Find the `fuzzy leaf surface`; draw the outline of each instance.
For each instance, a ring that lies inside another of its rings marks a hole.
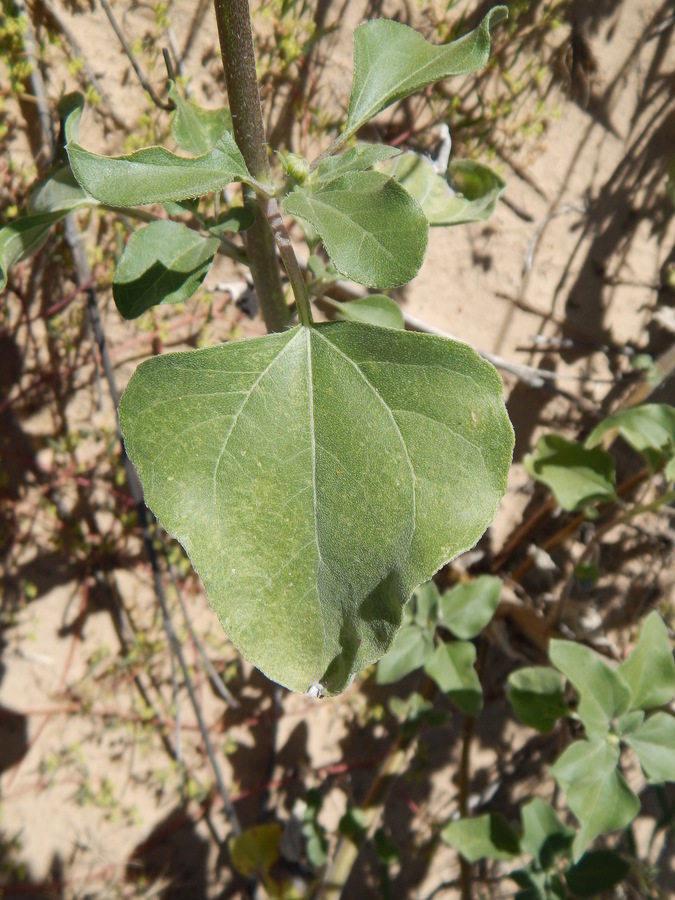
[[[354,74],[345,135],[353,134],[364,124],[393,103],[429,85],[454,75],[473,73],[484,67],[489,57],[490,45],[490,28],[506,18],[508,14],[506,6],[496,6],[488,13],[476,29],[459,39],[443,46],[432,45],[413,29],[391,20],[377,19],[358,27],[354,34]]]
[[[175,112],[171,128],[171,134],[178,147],[195,156],[200,156],[213,149],[226,131],[231,132],[232,128],[232,121],[229,109],[221,108],[213,110],[204,108],[193,101],[182,97],[175,83],[171,81],[169,89],[169,97],[175,105]]]
[[[450,163],[446,176],[437,173],[429,159],[419,154],[409,152],[382,163],[377,168],[394,178],[418,201],[431,227],[448,226],[486,220],[491,216],[499,198],[506,188],[505,182],[487,166],[470,160],[460,160]]]
[[[603,736],[609,732],[611,721],[624,713],[631,707],[632,691],[619,672],[609,667],[601,658],[588,648],[572,641],[552,640],[549,647],[549,655],[552,662],[568,679],[572,683],[579,694],[580,700],[577,712],[589,736]]]
[[[423,262],[428,242],[428,223],[418,203],[394,179],[376,171],[356,171],[343,175],[314,191],[299,187],[285,197],[283,205],[286,212],[307,221],[321,237],[327,252],[336,268],[344,277],[370,287],[386,288],[404,285],[416,275]]]
[[[401,330],[405,328],[404,316],[398,304],[392,298],[379,294],[370,294],[365,297],[346,302],[329,300],[329,305],[335,310],[337,318],[344,321],[361,322],[379,326],[393,328]]]
[[[86,192],[106,205],[117,207],[139,206],[173,200],[184,200],[220,190],[233,181],[252,182],[251,177],[233,137],[226,131],[211,150],[202,156],[191,158],[181,157],[159,146],[148,147],[123,156],[109,157],[91,153],[76,143],[69,143],[66,147],[74,175]]]
[[[310,175],[310,184],[314,189],[329,183],[342,175],[356,171],[364,171],[383,161],[400,155],[401,151],[388,145],[359,143],[354,147],[340,154],[328,157],[319,164],[315,172]]]
[[[285,333],[154,358],[142,364],[132,378],[120,405],[120,420],[128,453],[143,480],[146,502],[167,530],[185,546],[224,628],[240,651],[269,677],[294,690],[305,691],[318,682],[329,695],[343,691],[355,674],[390,649],[412,590],[452,557],[473,545],[491,521],[504,490],[514,441],[498,374],[468,346],[436,337],[349,323],[336,323],[309,329],[299,326]]]
[[[644,710],[667,704],[671,701],[675,692],[675,663],[668,631],[660,616],[654,611],[647,616],[643,623],[638,641],[629,657],[619,668],[619,672],[632,689],[633,695],[632,708]]]
[[[113,296],[118,309],[126,319],[136,318],[148,309],[159,304],[177,304],[190,298],[200,287],[220,244],[218,238],[205,238],[193,229],[169,220],[155,221],[133,233],[119,260],[113,281]]]

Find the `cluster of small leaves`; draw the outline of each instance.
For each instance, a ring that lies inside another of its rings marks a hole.
[[[476,649],[471,639],[477,636],[491,620],[498,606],[502,583],[495,577],[484,575],[471,582],[458,585],[441,595],[433,580],[421,585],[415,592],[405,612],[404,623],[391,650],[377,665],[376,679],[379,684],[393,683],[420,668],[427,674],[459,709],[469,715],[475,716],[481,711],[483,702],[482,689],[475,667]],[[445,640],[440,637],[442,631],[449,632],[454,639]]]
[[[495,813],[450,822],[442,831],[442,838],[471,863],[484,858],[507,862],[523,857],[524,862],[507,876],[521,888],[515,893],[515,900],[561,900],[572,897],[579,898],[593,897],[610,889],[624,879],[631,865],[617,853],[609,850],[589,851],[572,863],[572,858],[575,831],[563,824],[551,806],[538,796],[521,807],[521,829],[515,831],[503,815]]]
[[[675,481],[675,408],[666,404],[646,404],[613,414],[596,426],[583,444],[556,434],[548,434],[541,437],[534,452],[525,457],[524,465],[532,477],[548,486],[563,509],[569,511],[588,509],[598,503],[616,500],[615,462],[612,455],[599,445],[617,433],[637,452],[641,454],[652,471],[662,469],[668,482]]]

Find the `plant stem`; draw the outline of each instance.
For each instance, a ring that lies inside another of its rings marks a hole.
[[[249,4],[247,0],[213,0],[235,139],[250,173],[264,184],[269,182],[269,168],[256,72]],[[275,240],[261,202],[253,188],[247,187],[244,191],[245,204],[255,215],[255,223],[245,234],[246,248],[254,284],[266,326],[270,332],[282,331],[290,322],[290,311],[286,302],[278,268]]]
[[[289,278],[296,302],[298,313],[301,323],[307,327],[311,327],[313,323],[309,294],[302,269],[293,249],[288,233],[281,217],[276,199],[270,198],[266,203],[265,209],[268,221],[272,229],[281,258]]]

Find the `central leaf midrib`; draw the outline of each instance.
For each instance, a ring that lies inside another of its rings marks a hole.
[[[398,264],[399,258],[383,244],[373,232],[368,230],[348,214],[326,202],[322,203],[318,196],[318,192],[313,195],[313,199],[317,206],[328,211],[329,217],[337,219],[342,219],[354,227],[360,234],[360,242],[359,253],[365,239],[370,238],[373,240],[377,248],[393,262]],[[340,193],[339,191],[330,192],[335,196]]]

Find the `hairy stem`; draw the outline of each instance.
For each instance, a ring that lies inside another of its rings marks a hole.
[[[256,72],[249,4],[247,0],[213,0],[235,139],[250,173],[263,184],[268,183],[270,175]],[[270,332],[281,331],[289,324],[290,312],[286,302],[278,268],[275,240],[263,208],[253,188],[244,188],[245,203],[255,215],[254,225],[245,233],[246,248],[254,284],[266,326]]]

